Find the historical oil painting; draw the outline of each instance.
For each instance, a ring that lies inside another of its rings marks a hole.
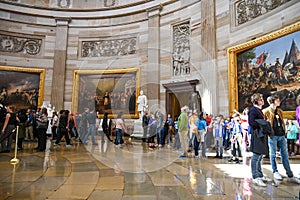
[[[110,70],[81,70],[75,71],[74,90],[73,104],[75,107],[77,103],[77,108],[73,107],[81,114],[85,108],[94,109],[99,115],[103,115],[106,111],[109,115],[109,117],[115,117],[120,112],[124,112],[124,117],[129,118],[137,118],[137,113],[136,104],[139,75],[139,70],[135,68],[128,68],[130,69]]]
[[[271,41],[269,36],[267,40],[259,39],[256,41],[265,41],[261,44],[252,46],[246,50],[236,53],[236,59],[233,61],[236,63],[237,83],[238,92],[237,96],[238,100],[238,110],[242,111],[246,107],[251,106],[250,98],[252,94],[258,92],[264,95],[265,101],[264,107],[268,106],[266,98],[272,94],[276,94],[279,95],[282,101],[280,106],[286,113],[290,113],[292,118],[293,112],[296,108],[296,99],[300,92],[300,54],[299,50],[300,44],[300,35],[299,26],[295,26],[298,28],[286,35],[287,31],[283,31],[284,35],[280,37],[275,38],[280,32],[273,34],[274,37]],[[234,98],[235,95],[231,96]]]
[[[44,75],[45,73],[43,69],[36,69],[13,67],[8,67],[0,66],[0,82],[1,88],[0,99],[0,103],[5,106],[10,105],[18,109],[23,109],[30,108],[36,110],[41,103],[41,97],[40,95],[43,88]]]

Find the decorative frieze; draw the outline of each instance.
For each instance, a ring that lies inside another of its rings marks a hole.
[[[42,43],[42,39],[28,38],[13,36],[0,34],[0,50],[1,52],[18,53],[32,55],[36,55],[40,53]]]
[[[190,22],[186,22],[179,25],[173,26],[173,54],[172,52],[173,74],[174,76],[186,74],[190,74]]]
[[[277,8],[290,1],[292,0],[239,0],[235,2],[234,6],[235,12],[236,26],[237,26],[252,20],[259,16],[260,16]]]
[[[60,8],[70,8],[71,2],[71,0],[58,0],[57,2],[57,6]]]
[[[112,7],[117,5],[118,3],[118,1],[116,0],[104,0],[104,7]]]
[[[124,39],[105,40],[91,41],[83,41],[82,44],[82,48],[81,52],[82,52],[81,56],[84,57],[99,57],[116,56],[120,56],[134,54],[136,53],[136,49],[137,39],[135,38],[128,38]]]

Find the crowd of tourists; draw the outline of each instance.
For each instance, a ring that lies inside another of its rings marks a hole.
[[[279,97],[275,95],[270,95],[267,100],[270,106],[262,110],[264,103],[263,96],[258,93],[254,93],[251,98],[253,106],[249,108],[245,108],[241,114],[237,110],[230,116],[225,117],[220,114],[215,116],[206,114],[197,110],[191,110],[186,106],[182,106],[180,115],[172,117],[170,113],[165,116],[159,110],[154,113],[143,113],[142,120],[143,133],[142,142],[148,145],[150,151],[162,148],[171,148],[175,151],[181,152],[179,158],[186,158],[190,157],[199,158],[207,158],[207,149],[215,151],[214,158],[220,159],[224,159],[224,151],[229,152],[230,156],[228,162],[239,163],[245,152],[252,152],[251,166],[253,182],[259,186],[266,186],[265,182],[271,180],[262,174],[261,164],[264,157],[269,157],[275,180],[283,180],[277,169],[277,151],[279,151],[282,162],[288,177],[288,181],[293,182],[300,183],[300,179],[295,177],[290,167],[289,157],[295,155],[295,143],[299,144],[300,136],[299,131],[297,126],[291,119],[284,121],[282,110],[279,107],[281,102]],[[48,116],[47,108],[41,108],[36,111],[29,109],[15,112],[13,107],[0,105],[1,113],[1,120],[0,124],[1,128],[1,153],[9,153],[12,149],[12,143],[17,131],[18,134],[17,149],[22,151],[24,142],[38,142],[34,150],[38,152],[45,151],[47,138],[50,138],[55,146],[60,146],[63,138],[67,147],[71,147],[73,142],[79,142],[85,144],[97,145],[96,135],[100,133],[103,142],[105,134],[108,141],[113,142],[117,148],[125,144],[124,138],[124,134],[128,133],[128,128],[125,124],[122,112],[118,113],[117,118],[112,120],[108,118],[108,113],[104,113],[103,119],[99,119],[98,113],[93,109],[85,108],[83,113],[79,114],[62,109],[59,113],[53,112]],[[298,106],[296,112],[296,117],[299,124],[300,122],[300,96],[297,100]]]

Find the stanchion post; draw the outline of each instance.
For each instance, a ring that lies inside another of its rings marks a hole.
[[[15,164],[19,163],[19,159],[17,159],[17,155],[18,141],[18,136],[19,126],[17,126],[16,135],[15,152],[13,160],[12,158],[10,162],[11,164]]]

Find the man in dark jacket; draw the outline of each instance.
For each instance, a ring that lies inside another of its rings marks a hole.
[[[251,169],[253,181],[253,183],[259,186],[266,187],[267,185],[262,181],[269,181],[269,179],[263,175],[263,173],[261,167],[261,162],[263,158],[263,156],[267,154],[268,152],[268,145],[267,134],[263,135],[259,134],[260,130],[260,126],[257,120],[258,119],[264,120],[264,116],[261,109],[264,104],[263,96],[259,93],[256,93],[251,96],[251,101],[253,105],[250,109],[248,116],[248,121],[251,128],[251,144],[250,149],[253,153],[253,155],[251,161]]]
[[[102,125],[103,133],[104,133],[109,141],[112,142],[112,139],[110,137],[109,125],[108,120],[108,113],[106,112],[105,111],[103,120]]]
[[[148,131],[148,125],[149,117],[147,116],[148,114],[149,113],[145,112],[142,118],[143,135],[142,141],[145,142],[146,142],[147,135]]]

